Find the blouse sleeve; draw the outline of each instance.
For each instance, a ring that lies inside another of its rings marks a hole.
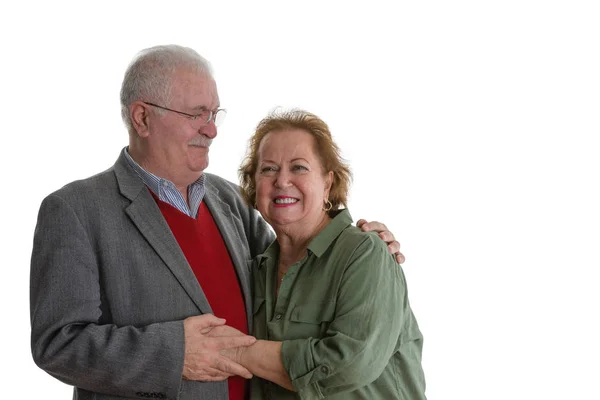
[[[401,268],[389,253],[384,243],[377,236],[369,234],[353,251],[347,262],[336,300],[336,308],[334,318],[323,337],[283,341],[282,349],[282,360],[296,390],[302,399],[321,398],[357,389],[370,383],[379,377],[397,348],[406,314],[410,312],[406,291],[405,279]]]

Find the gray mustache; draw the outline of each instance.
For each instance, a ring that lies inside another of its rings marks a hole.
[[[204,137],[198,137],[189,142],[188,144],[194,146],[210,147],[210,146],[212,143],[212,139]]]

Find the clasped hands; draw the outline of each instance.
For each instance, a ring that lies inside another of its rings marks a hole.
[[[246,335],[236,329],[226,325],[224,319],[218,318],[211,314],[188,317],[184,322],[185,346],[185,355],[183,373],[183,379],[202,381],[221,381],[235,375],[249,379],[253,376],[248,370],[233,360],[238,359],[236,356],[240,350],[255,343],[256,339],[252,336]]]

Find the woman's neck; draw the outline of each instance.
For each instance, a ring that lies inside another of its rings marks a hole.
[[[327,225],[332,220],[325,212],[323,215],[316,225],[311,228],[298,229],[297,227],[292,226],[279,229],[275,229],[280,250],[279,255],[279,265],[289,267],[294,263],[302,259],[306,253],[307,248],[310,243]]]

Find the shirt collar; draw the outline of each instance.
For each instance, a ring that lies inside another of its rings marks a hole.
[[[128,163],[137,174],[146,186],[162,201],[172,203],[165,195],[165,188],[170,188],[173,190],[177,190],[173,182],[169,180],[159,177],[147,171],[138,164],[130,155],[126,147],[124,150],[125,157]],[[188,195],[192,216],[195,216],[205,193],[205,174],[202,174],[198,179],[188,186]]]
[[[324,254],[327,249],[342,232],[345,229],[352,224],[352,218],[348,210],[349,209],[338,210],[334,218],[329,223],[308,245],[308,250],[309,250],[318,257]]]
[[[309,243],[308,248],[317,258],[323,255],[327,249],[342,232],[345,229],[352,224],[352,218],[347,208],[342,210],[338,210],[336,215],[334,217],[320,233]],[[264,264],[262,259],[277,258],[280,250],[277,240],[274,240],[267,248],[264,253],[257,257],[258,267],[260,267]]]

